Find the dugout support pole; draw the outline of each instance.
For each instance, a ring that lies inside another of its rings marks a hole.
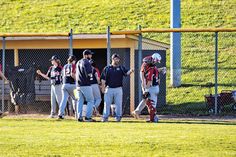
[[[177,32],[173,32],[172,31],[171,36],[170,57],[170,77],[171,81],[170,83],[172,87],[177,87],[181,86],[181,33]],[[180,28],[181,26],[181,13],[180,0],[171,0],[171,28]]]
[[[107,29],[107,67],[110,63],[111,49],[111,37],[110,30],[110,26],[108,26]]]
[[[73,55],[73,29],[71,29],[69,35],[69,56]]]
[[[138,37],[138,69],[141,67],[142,63],[142,33],[140,33]],[[142,91],[141,84],[141,80],[140,76],[138,76],[138,96],[139,102],[141,101],[142,97]],[[138,30],[141,30],[142,29],[140,24],[138,27]],[[136,73],[139,75],[139,71]]]
[[[3,37],[2,44],[2,72],[4,76],[5,74],[5,53],[6,45],[6,41],[5,37]],[[1,109],[3,113],[4,111],[4,107],[5,105],[4,98],[5,94],[4,96],[5,92],[5,85],[4,81],[5,81],[2,77],[2,90],[1,88],[2,94],[2,109]]]
[[[218,32],[215,32],[215,107],[214,105],[215,109],[215,115],[217,115],[218,111],[218,105],[221,105],[217,103],[218,89]]]

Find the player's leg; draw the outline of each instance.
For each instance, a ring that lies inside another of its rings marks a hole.
[[[61,84],[59,85],[55,85],[55,93],[56,99],[58,106],[59,106],[62,100],[62,85]]]
[[[120,88],[113,89],[115,90],[114,93],[115,108],[116,117],[116,121],[119,122],[121,120],[122,116],[122,106],[123,94],[122,87],[118,87]]]
[[[146,99],[142,99],[138,106],[136,108],[132,113],[133,116],[137,119],[138,119],[140,114],[141,114],[141,111],[145,108],[146,104]]]
[[[99,104],[100,106],[101,100],[102,102],[100,90],[98,84],[93,84],[92,87],[94,98],[94,107],[97,108],[98,108]]]
[[[91,86],[84,86],[86,87],[82,87],[81,89],[85,98],[85,100],[87,101],[87,105],[86,118],[85,116],[86,121],[91,121],[92,114],[94,102],[94,99],[92,90]]]
[[[69,95],[71,99],[72,105],[75,115],[75,119],[77,119],[77,111],[76,113],[77,109],[76,110],[77,106],[77,99],[75,98],[74,91],[76,89],[76,85],[74,84],[68,84],[70,85],[66,85],[68,86],[67,90]]]
[[[110,114],[110,108],[113,98],[113,94],[111,90],[113,89],[110,88],[106,88],[104,95],[104,108],[103,112],[102,121],[104,122],[108,121],[108,118]]]
[[[67,85],[65,84],[63,85],[62,86],[62,100],[59,106],[59,113],[58,114],[59,118],[64,118],[65,112],[65,110],[67,103],[69,95],[67,88]]]
[[[51,85],[51,109],[50,118],[54,118],[56,113],[56,101],[55,86],[53,85]]]
[[[84,103],[84,96],[80,88],[77,92],[78,92],[78,96],[77,107],[77,116],[78,120],[77,118],[78,121],[83,121],[82,112],[83,107]]]
[[[73,99],[72,98],[72,103],[75,116],[75,119],[78,119],[77,110],[77,100]]]
[[[157,86],[153,86],[155,87],[150,87],[149,94],[150,92],[150,95],[148,99],[146,104],[147,104],[150,116],[150,122],[158,122],[158,118],[156,114],[156,108],[157,100],[157,96],[159,92],[159,87]]]

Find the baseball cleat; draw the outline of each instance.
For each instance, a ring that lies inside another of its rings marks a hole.
[[[4,118],[2,117],[7,116],[7,113],[3,112],[4,113],[0,112],[0,118]]]
[[[135,119],[139,119],[140,118],[138,113],[135,111],[134,111],[131,113],[132,115]]]
[[[101,122],[108,122],[108,119],[106,118],[102,118]]]
[[[86,118],[85,116],[85,122],[96,122],[96,120],[91,118]]]

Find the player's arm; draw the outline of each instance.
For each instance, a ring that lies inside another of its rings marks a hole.
[[[100,71],[96,68],[94,68],[95,72],[95,76],[98,83],[100,86],[101,82],[100,80],[101,76]]]
[[[167,70],[166,71],[166,67],[160,67],[162,68],[158,68],[158,72],[163,72],[161,73],[165,74]]]
[[[149,88],[150,88],[152,84],[153,78],[154,69],[150,69],[148,72],[146,80],[146,85],[144,89],[146,89],[143,91],[147,93],[148,91],[149,93]]]
[[[134,69],[130,69],[126,74],[127,75],[129,75],[133,73],[134,71]]]
[[[84,63],[86,74],[87,72],[87,76],[89,76],[92,81],[93,76],[92,73],[92,67],[90,63],[88,63],[90,62],[86,60]]]
[[[144,93],[146,87],[146,83],[144,75],[144,72],[140,71],[140,76],[141,82],[142,92]]]
[[[8,80],[7,79],[2,72],[1,70],[0,73],[0,77],[2,77],[2,79]]]
[[[100,85],[101,89],[101,92],[104,93],[105,92],[105,88],[106,84],[105,86],[106,82],[106,67],[105,67],[102,72],[101,77],[101,87]]]
[[[50,71],[49,70],[47,74],[44,74],[39,70],[36,71],[37,73],[38,74],[44,78],[48,80],[50,80],[50,78],[48,76]]]
[[[71,69],[72,67],[72,71],[71,76],[75,81],[76,79],[76,66],[74,65],[72,65]]]

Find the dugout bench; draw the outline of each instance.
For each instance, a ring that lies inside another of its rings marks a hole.
[[[35,80],[35,102],[50,102],[50,94],[51,92],[50,81],[41,80],[43,81],[41,81]],[[16,112],[14,113],[18,114],[20,110],[20,106],[16,104],[17,105],[13,105],[11,102],[10,89],[9,83],[5,83],[4,97],[4,101],[6,102],[8,112]],[[0,86],[0,100],[1,99],[2,101],[2,90]],[[0,79],[0,85],[3,83],[2,79],[1,81]]]

